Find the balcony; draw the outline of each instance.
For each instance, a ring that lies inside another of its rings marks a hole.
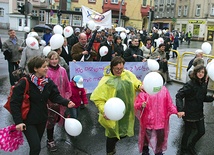
[[[148,13],[150,9],[150,6],[148,4],[147,7],[141,7],[141,16],[144,17],[150,15]],[[157,11],[157,8],[155,7],[156,8],[152,7],[152,9]]]
[[[105,12],[111,10],[112,10],[112,15],[115,14],[119,14],[120,9],[121,1],[116,4],[117,3],[112,3],[109,1],[106,3],[104,3],[102,9],[103,7],[103,12]],[[125,2],[124,6],[123,4],[122,7],[121,14],[124,15],[125,15],[126,11],[126,7],[127,3]]]

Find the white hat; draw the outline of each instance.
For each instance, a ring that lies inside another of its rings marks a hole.
[[[83,77],[79,75],[75,75],[77,76],[74,76],[73,80],[76,84],[78,88],[83,88]]]
[[[80,32],[80,29],[79,28],[75,28],[75,33],[78,32]]]
[[[203,53],[203,50],[199,49],[198,48],[195,52],[195,54]]]

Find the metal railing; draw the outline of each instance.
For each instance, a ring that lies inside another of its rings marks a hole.
[[[177,79],[181,80],[182,74],[182,70],[183,68],[187,68],[187,65],[183,65],[183,60],[185,56],[190,55],[194,55],[195,57],[195,52],[186,52],[182,53],[182,55],[180,55],[180,53],[176,50],[171,50],[172,52],[176,52],[177,54],[177,58],[175,63],[173,62],[168,61],[168,64],[173,65],[176,67],[175,75],[175,79]],[[203,54],[203,57],[208,57],[206,58],[214,59],[214,56],[212,55]]]

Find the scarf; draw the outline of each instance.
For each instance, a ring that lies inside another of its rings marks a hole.
[[[42,92],[45,86],[48,82],[48,78],[47,77],[43,77],[39,78],[33,74],[31,74],[30,77],[32,82],[37,86],[40,91],[41,92]]]
[[[53,66],[49,64],[49,66],[47,66],[55,70],[58,70],[60,66],[59,65],[58,63],[57,66]]]

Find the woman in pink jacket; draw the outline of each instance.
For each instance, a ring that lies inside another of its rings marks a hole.
[[[57,86],[61,96],[67,99],[69,99],[71,95],[70,87],[69,85],[69,81],[67,73],[65,69],[59,65],[59,56],[57,52],[53,51],[49,52],[51,53],[48,53],[47,57],[49,61],[47,75]],[[53,152],[57,150],[57,148],[56,148],[53,136],[54,131],[54,127],[57,122],[61,125],[63,125],[64,121],[65,120],[55,113],[49,110],[48,112],[47,131],[47,138],[48,138],[47,142],[47,146],[50,151]],[[66,107],[61,106],[55,103],[48,101],[48,107],[52,109],[63,115],[66,109]]]
[[[139,144],[139,148],[140,154],[142,151],[142,155],[149,155],[149,145],[153,150],[155,154],[156,155],[163,155],[163,150],[164,152],[167,148],[167,142],[169,130],[169,118],[171,114],[176,114],[178,113],[176,107],[173,103],[169,92],[165,86],[163,86],[161,90],[157,94],[153,95],[150,95],[145,92],[144,91],[139,93],[136,99],[134,104],[136,117],[138,118],[140,122],[139,139],[138,146]]]

